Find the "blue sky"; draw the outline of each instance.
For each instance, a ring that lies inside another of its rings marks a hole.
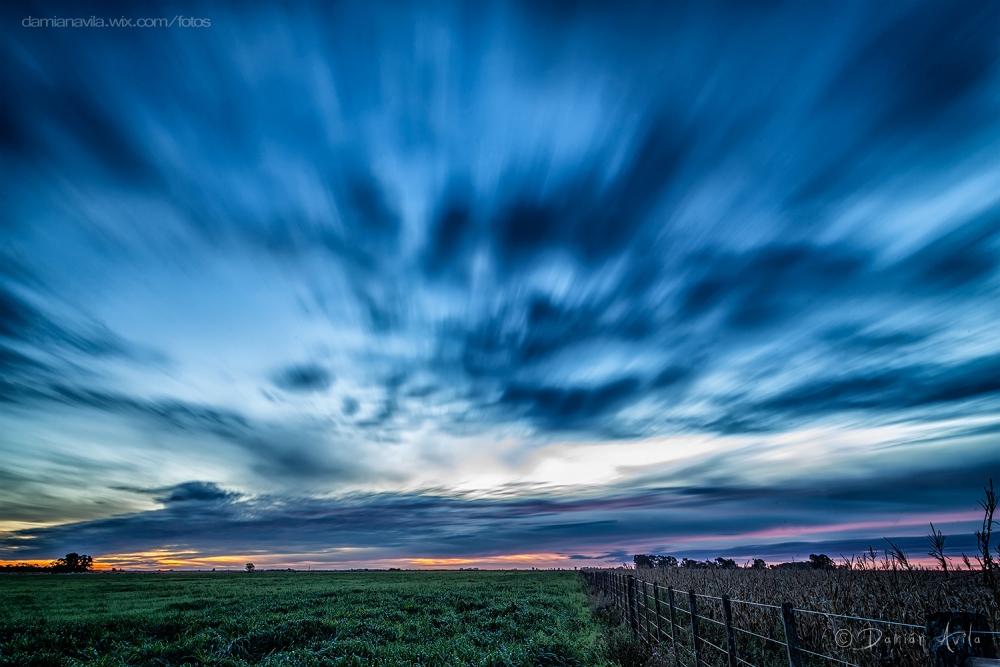
[[[949,531],[952,550],[973,552],[979,490],[1000,468],[1000,5],[990,2],[637,5],[613,8],[596,3],[199,5],[11,4],[2,7],[0,336],[0,560],[49,559],[74,549],[118,564],[191,566],[242,561],[298,565],[582,564],[617,562],[637,552],[800,559],[811,552],[854,553],[891,536],[921,554],[928,520]],[[203,28],[31,28],[25,17],[209,18]]]

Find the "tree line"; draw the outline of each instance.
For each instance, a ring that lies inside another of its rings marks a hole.
[[[676,557],[667,555],[638,554],[633,557],[634,568],[664,568],[713,569],[736,569],[741,567],[732,559],[718,557],[712,560],[699,561],[683,557],[679,562]],[[780,563],[769,565],[762,559],[757,558],[749,561],[742,567],[752,569],[812,569],[825,570],[838,568],[835,562],[828,556],[824,554],[809,554],[809,561]]]
[[[86,572],[93,569],[93,558],[88,555],[83,555],[71,552],[47,565],[40,565],[25,563],[10,564],[3,566],[3,571],[10,572],[38,572],[61,573]]]

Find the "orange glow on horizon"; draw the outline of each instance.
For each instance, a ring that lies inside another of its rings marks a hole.
[[[474,565],[493,565],[516,564],[535,566],[546,565],[550,567],[559,564],[567,562],[569,557],[559,554],[535,554],[530,553],[526,554],[513,554],[483,557],[453,558],[419,558],[405,559],[405,561],[419,566],[443,566]]]
[[[52,564],[55,559],[43,560],[30,559],[8,560],[4,560],[0,559],[0,567],[8,565],[25,565],[48,566]]]
[[[99,560],[95,558],[93,570],[107,571],[113,568],[140,571],[152,571],[165,569],[208,570],[215,568],[243,570],[247,563],[253,562],[257,569],[280,569],[291,568],[299,570],[311,567],[317,570],[352,569],[387,569],[391,567],[406,569],[475,567],[501,569],[508,567],[527,568],[534,567],[545,568],[570,566],[569,556],[552,553],[525,553],[475,557],[435,558],[431,557],[357,559],[357,554],[351,554],[355,558],[337,558],[331,554],[306,554],[202,555],[197,551],[160,549],[151,551],[104,555]],[[22,564],[49,566],[54,560],[23,559],[19,560],[0,560],[0,566]]]
[[[56,559],[20,559],[14,560],[0,559],[0,569],[7,566],[24,565],[30,565],[47,567],[53,564]],[[110,570],[113,565],[98,561],[96,558],[93,562],[93,571],[99,571]]]

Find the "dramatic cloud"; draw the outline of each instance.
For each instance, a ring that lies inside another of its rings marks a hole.
[[[318,365],[291,366],[275,376],[275,383],[278,387],[290,392],[310,392],[326,390],[334,380],[329,371]]]
[[[1000,44],[1000,9],[992,2],[629,7],[504,5],[233,7],[120,6],[13,2],[2,6],[0,125],[0,471],[1,559],[29,544],[37,557],[77,539],[97,553],[151,552],[182,543],[202,554],[265,548],[291,562],[323,541],[296,539],[284,524],[376,558],[501,556],[538,548],[581,558],[645,547],[728,550],[827,539],[843,545],[866,531],[809,532],[835,515],[844,527],[893,513],[895,494],[915,493],[906,517],[960,511],[996,468],[1000,398]],[[168,17],[201,13],[210,28],[26,28],[25,17]],[[732,533],[686,499],[698,488],[727,497],[746,532]],[[894,494],[843,495],[871,464],[888,470]],[[825,501],[814,506],[781,491],[806,474]],[[519,511],[537,501],[557,519]],[[191,512],[221,527],[203,532]],[[398,524],[370,518],[397,511]]]

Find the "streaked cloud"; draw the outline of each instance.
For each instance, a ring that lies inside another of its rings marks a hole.
[[[551,7],[531,4],[404,6],[211,7],[211,29],[22,29],[24,16],[107,13],[108,6],[7,3],[3,8],[1,125],[3,219],[0,229],[0,505],[1,555],[42,556],[67,544],[99,554],[187,554],[198,561],[262,549],[287,561],[333,562],[348,556],[315,556],[318,544],[365,550],[363,558],[493,562],[518,554],[616,558],[632,549],[701,550],[797,543],[794,531],[848,544],[878,530],[862,518],[877,514],[887,530],[916,531],[916,517],[959,516],[997,465],[996,415],[1000,406],[1000,161],[998,8],[989,2],[884,5]],[[730,511],[742,533],[713,517]],[[144,13],[177,13],[154,2]]]

